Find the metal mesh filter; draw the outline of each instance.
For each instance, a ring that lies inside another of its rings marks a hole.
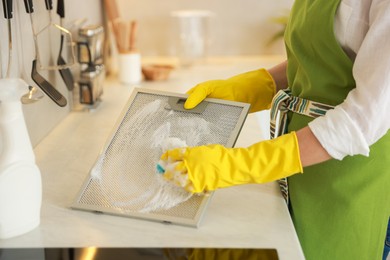
[[[72,208],[96,211],[106,213],[193,226],[197,226],[210,196],[193,195],[163,179],[156,169],[156,165],[160,157],[165,150],[180,146],[195,146],[214,143],[222,144],[228,147],[232,147],[238,135],[249,109],[249,105],[241,103],[207,99],[197,110],[183,110],[184,96],[176,94],[142,89],[136,89],[124,110],[111,136],[92,169]]]

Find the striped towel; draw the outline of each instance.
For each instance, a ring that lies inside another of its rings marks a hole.
[[[335,107],[328,105],[293,96],[292,97],[291,92],[288,88],[284,90],[280,90],[274,97],[272,101],[270,117],[270,135],[271,139],[275,138],[288,132],[288,119],[287,112],[290,111],[314,118],[325,115],[327,111]],[[282,194],[288,204],[288,188],[287,177],[278,181],[281,189]]]

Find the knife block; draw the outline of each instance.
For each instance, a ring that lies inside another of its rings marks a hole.
[[[40,171],[35,162],[35,157],[29,137],[24,119],[20,97],[28,88],[27,84],[20,79],[1,79],[0,82],[0,239],[5,239],[20,235],[30,231],[39,225],[40,221],[40,213],[42,193],[41,178]]]

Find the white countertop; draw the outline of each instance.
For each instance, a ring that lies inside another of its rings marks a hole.
[[[112,129],[121,111],[132,91],[133,86],[122,85],[114,77],[108,77],[104,89],[103,101],[96,110],[88,112],[71,112],[35,149],[36,159],[42,175],[43,189],[43,200],[40,226],[27,234],[6,240],[0,240],[0,248],[41,247],[203,247],[238,248],[276,248],[280,259],[304,259],[288,210],[276,183],[257,185],[246,185],[223,189],[216,191],[207,208],[199,228],[193,228],[122,217],[98,214],[70,209],[70,206],[77,195],[82,185]],[[143,82],[138,86],[147,88],[182,93],[195,84],[208,79],[223,78],[242,72],[261,67],[269,67],[281,61],[283,57],[253,57],[249,58],[234,58],[212,59],[207,63],[187,69],[175,69],[169,80],[162,82]],[[266,130],[257,124],[259,116],[250,114],[235,146],[247,146],[257,141],[264,139]]]

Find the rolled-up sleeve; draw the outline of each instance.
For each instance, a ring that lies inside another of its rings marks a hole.
[[[368,29],[364,35],[354,35],[361,38],[361,43],[356,50],[356,56],[353,68],[353,75],[356,82],[356,88],[349,93],[344,102],[339,105],[333,110],[330,111],[324,116],[314,120],[308,125],[321,144],[330,155],[334,158],[340,160],[349,155],[355,155],[359,154],[367,156],[369,155],[370,146],[377,141],[388,132],[390,125],[389,115],[390,107],[390,1],[378,0],[373,0],[370,9],[366,11],[368,19]],[[351,50],[357,41],[351,37],[356,42],[351,44]],[[352,23],[348,26],[354,26]]]

